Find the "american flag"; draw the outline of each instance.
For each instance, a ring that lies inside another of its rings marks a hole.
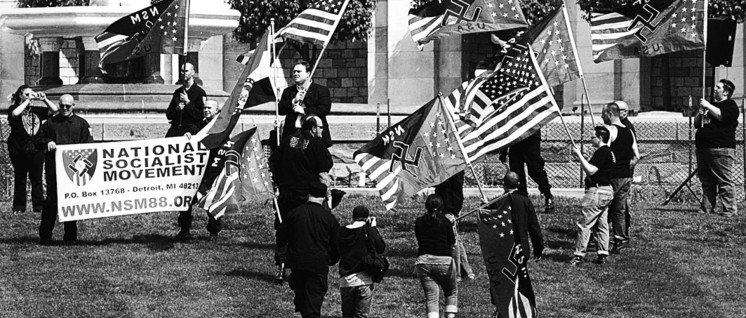
[[[149,7],[137,11],[116,21],[95,37],[100,53],[99,67],[105,72],[104,65],[123,61],[143,56],[148,53],[177,54],[183,54],[185,45],[184,40],[185,25],[187,18],[187,7],[182,0],[164,0]]]
[[[563,83],[575,80],[583,75],[582,68],[577,53],[577,48],[569,24],[569,20],[566,8],[563,3],[563,5],[534,27],[531,32],[534,36],[532,47],[537,56],[536,57],[545,78],[550,87],[554,87]]]
[[[475,127],[480,125],[485,118],[501,107],[515,100],[516,95],[526,89],[527,85],[518,79],[508,75],[504,72],[496,71],[486,77],[479,77],[475,79],[467,87],[462,98],[461,105],[464,105],[465,111],[461,114],[460,119]]]
[[[409,12],[408,22],[411,36],[420,49],[432,40],[441,37],[460,34],[494,31],[526,27],[528,25],[522,11],[519,0],[452,0],[448,1],[432,0],[419,6],[413,2]]]
[[[202,179],[198,193],[205,193],[199,199],[197,207],[206,210],[216,219],[222,216],[229,209],[237,209],[236,189],[237,187],[236,183],[240,178],[243,151],[245,146],[256,133],[256,127],[240,133],[224,143],[220,149],[211,151],[211,155],[208,161],[208,165]]]
[[[511,81],[515,80],[527,88],[494,105],[496,110],[489,114],[479,126],[473,127],[466,121],[458,120],[455,124],[466,151],[468,160],[472,162],[487,153],[498,150],[529,136],[559,114],[559,108],[541,72],[537,72],[538,66],[531,49],[527,44],[528,37],[524,36],[522,40],[512,46],[503,61],[498,71],[508,75]],[[498,86],[503,84],[497,82]]]
[[[450,120],[449,114],[439,98],[435,98],[414,113],[388,129],[353,154],[354,160],[361,166],[363,171],[374,181],[387,210],[392,210],[406,198],[425,188],[441,183],[456,173],[465,169],[466,163],[461,147]]]
[[[515,230],[513,221],[512,198],[513,194],[509,193],[500,197],[486,209],[480,209],[478,215],[478,234],[483,255],[489,276],[492,302],[497,307],[498,317],[520,317],[525,318],[536,317],[535,296],[528,273],[527,262],[527,257]]]
[[[703,49],[706,31],[708,0],[652,0],[650,1],[636,1],[621,7],[613,12],[595,12],[591,14],[591,28],[593,57],[596,63],[609,60],[650,56],[686,50]]]
[[[286,39],[291,39],[305,43],[311,43],[326,46],[331,38],[350,0],[319,0],[301,13],[276,33]]]
[[[254,133],[250,139],[246,143],[243,149],[241,159],[239,178],[241,186],[241,192],[242,200],[259,201],[274,198],[274,188],[268,163],[263,147],[258,137],[258,133]]]

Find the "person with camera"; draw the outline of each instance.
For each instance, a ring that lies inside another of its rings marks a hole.
[[[603,126],[596,126],[594,135],[591,140],[593,146],[597,148],[590,160],[586,160],[579,148],[574,145],[573,150],[580,161],[582,168],[588,175],[585,180],[585,194],[582,204],[582,213],[577,223],[578,231],[575,243],[575,250],[571,265],[580,265],[583,261],[591,235],[594,230],[597,249],[596,264],[603,264],[609,254],[609,241],[608,210],[614,194],[611,184],[611,169],[615,162],[614,156],[609,146],[610,134],[608,129]]]
[[[11,131],[7,141],[7,145],[10,158],[14,171],[14,194],[12,206],[13,213],[26,212],[26,186],[27,176],[31,183],[32,189],[31,193],[33,212],[41,212],[44,204],[44,191],[42,178],[44,159],[44,148],[36,147],[34,140],[42,123],[53,113],[58,112],[58,107],[41,92],[35,92],[27,85],[21,85],[11,97],[11,104],[8,111],[8,120]],[[44,106],[36,106],[33,101],[42,101]]]
[[[427,314],[428,318],[439,318],[439,295],[442,288],[445,299],[445,309],[446,317],[450,318],[455,317],[458,310],[458,303],[457,268],[452,253],[452,248],[456,241],[451,222],[443,215],[443,199],[437,194],[428,195],[425,203],[426,213],[418,218],[415,223],[415,234],[418,244],[417,259],[415,263],[416,272],[425,293]]]
[[[295,311],[300,313],[303,318],[310,317],[320,317],[323,301],[328,289],[328,279],[329,267],[334,265],[340,260],[339,245],[339,223],[332,213],[322,205],[327,193],[327,186],[319,181],[310,183],[308,190],[309,196],[306,202],[288,212],[279,230],[287,243],[287,256],[286,263],[291,272],[288,278],[288,284],[294,292],[294,299]]]
[[[695,136],[697,167],[698,176],[701,182],[704,198],[701,203],[700,211],[704,213],[715,213],[718,197],[722,205],[722,210],[719,214],[725,217],[731,217],[737,214],[736,194],[733,173],[736,143],[735,132],[738,125],[739,110],[736,102],[732,100],[732,95],[735,89],[735,85],[727,79],[721,79],[714,87],[714,102],[709,102],[704,99],[700,99],[700,109],[694,120],[694,124],[697,129]],[[706,207],[709,202],[709,211]]]
[[[86,143],[92,143],[94,140],[91,134],[91,128],[88,122],[74,113],[75,102],[73,96],[64,93],[59,100],[59,113],[45,122],[39,130],[38,143],[47,149],[45,158],[47,191],[47,200],[41,216],[39,231],[41,245],[51,245],[53,231],[57,217],[58,201],[56,172],[57,168],[55,156],[57,145],[62,145]],[[65,233],[63,237],[65,244],[75,244],[77,240],[77,221],[64,222]]]
[[[353,222],[339,229],[339,242],[340,260],[339,264],[341,308],[343,318],[363,318],[368,317],[374,288],[374,279],[363,260],[370,252],[371,246],[379,254],[384,253],[386,245],[376,227],[376,221],[374,217],[370,217],[370,213],[367,207],[361,205],[354,208],[352,212]]]

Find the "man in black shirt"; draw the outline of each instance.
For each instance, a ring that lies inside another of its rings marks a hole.
[[[305,61],[298,61],[293,68],[293,78],[296,84],[285,89],[278,104],[278,111],[280,115],[285,115],[284,126],[282,132],[282,138],[289,136],[298,131],[301,127],[301,119],[307,115],[317,115],[321,120],[322,124],[325,128],[321,135],[321,139],[326,147],[332,146],[332,141],[326,117],[330,112],[331,108],[331,100],[329,89],[325,86],[310,82],[309,78],[311,67],[309,63]]]
[[[606,127],[598,125],[595,129],[595,134],[591,141],[596,150],[589,162],[585,159],[580,149],[576,145],[573,149],[580,161],[582,167],[588,175],[585,181],[585,194],[582,204],[582,214],[578,220],[577,225],[579,229],[576,239],[574,257],[571,261],[571,265],[578,265],[582,263],[586,253],[586,249],[593,229],[596,228],[595,236],[597,249],[597,256],[596,263],[603,264],[609,253],[608,207],[614,195],[613,189],[611,185],[610,173],[615,161],[614,156],[609,146],[610,133]]]
[[[204,118],[203,110],[206,97],[205,91],[196,84],[194,80],[195,69],[191,63],[187,63],[180,69],[183,74],[183,86],[179,88],[174,92],[166,113],[167,118],[171,125],[165,137],[182,136],[187,133],[196,134],[198,125]]]
[[[90,127],[87,121],[74,114],[73,109],[75,105],[73,97],[67,93],[60,97],[59,104],[59,114],[46,121],[39,129],[39,143],[44,145],[47,149],[45,161],[46,170],[47,198],[41,217],[39,232],[41,245],[51,245],[53,231],[57,215],[58,204],[55,154],[58,145],[89,143],[94,142],[90,131]],[[66,244],[74,244],[77,240],[77,223],[74,221],[64,222],[65,233],[63,239]]]
[[[503,177],[503,184],[505,191],[510,193],[511,198],[511,215],[513,222],[513,228],[516,230],[521,242],[521,246],[524,252],[526,259],[532,255],[532,246],[534,259],[539,259],[542,257],[544,248],[542,232],[534,207],[530,199],[520,191],[520,180],[517,173],[510,171]],[[530,239],[531,245],[528,244]]]
[[[735,188],[732,175],[735,155],[735,131],[738,124],[739,111],[736,102],[731,99],[735,86],[730,80],[722,79],[714,88],[714,102],[710,103],[704,99],[700,99],[700,109],[694,120],[697,131],[695,136],[698,176],[701,182],[705,199],[701,203],[701,212],[709,212],[706,208],[706,201],[710,204],[710,212],[715,213],[716,197],[720,198],[723,208],[719,215],[730,217],[736,215],[737,211],[735,196]]]
[[[328,289],[328,278],[329,266],[335,265],[340,260],[339,245],[339,223],[329,210],[322,205],[327,193],[327,186],[319,182],[312,182],[308,188],[309,197],[307,202],[291,210],[285,217],[280,227],[280,231],[287,241],[287,264],[291,271],[288,282],[295,295],[294,299],[295,311],[300,312],[302,317],[319,317],[324,297]]]
[[[630,121],[628,117],[629,111],[629,107],[627,103],[623,101],[615,101],[614,103],[618,106],[620,113],[620,120],[623,125],[628,128],[632,130],[633,134],[637,135],[636,134],[636,131],[634,126]]]
[[[282,139],[281,144],[270,156],[270,163],[272,167],[273,178],[279,190],[278,204],[279,212],[275,214],[276,241],[275,262],[277,266],[276,283],[282,283],[284,275],[285,252],[286,238],[277,230],[288,212],[307,201],[311,184],[319,182],[328,186],[330,182],[329,172],[333,164],[329,151],[321,140],[322,133],[325,129],[323,122],[318,116],[310,115],[303,119],[302,130]]]
[[[540,192],[544,197],[545,201],[544,213],[552,213],[555,209],[551,188],[545,168],[545,162],[541,155],[541,129],[537,132],[501,151],[499,159],[502,163],[506,163],[506,154],[508,157],[510,171],[516,172],[521,183],[518,187],[518,191],[525,196],[528,196],[526,174],[524,171],[524,165],[526,166],[528,174],[537,184]]]
[[[633,175],[633,170],[639,158],[639,152],[635,136],[631,129],[621,124],[619,108],[617,104],[613,103],[608,103],[602,112],[602,117],[610,133],[610,147],[614,155],[616,161],[610,172],[611,184],[614,191],[614,198],[610,206],[609,214],[612,224],[612,229],[614,244],[611,253],[618,254],[629,242],[629,228],[631,220],[631,214],[628,208],[628,197]]]

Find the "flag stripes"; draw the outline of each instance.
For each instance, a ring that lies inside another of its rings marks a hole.
[[[412,39],[416,42],[419,47],[423,46],[429,42],[428,36],[438,31],[441,25],[443,20],[443,16],[432,17],[428,17],[424,18],[414,15],[409,14],[409,28],[411,35]]]
[[[387,210],[392,209],[397,203],[397,196],[394,195],[399,192],[400,188],[398,179],[396,178],[401,170],[401,166],[399,166],[390,173],[391,160],[382,159],[367,153],[359,153],[354,159],[361,167],[364,172],[368,175],[371,180],[375,182],[375,187],[379,192],[383,202]]]
[[[337,25],[350,0],[345,0],[344,3],[332,0],[319,0],[310,7],[302,12],[287,25],[278,31],[278,35],[284,38],[287,38],[306,43],[312,43],[324,46],[329,42],[335,30]]]
[[[618,13],[614,12],[615,13],[603,14],[595,14],[591,21],[592,54],[595,60],[604,50],[617,44],[619,39],[633,34],[638,31],[640,27],[628,30],[632,23],[632,20]]]
[[[209,191],[204,199],[204,203],[200,202],[201,206],[206,207],[208,212],[216,219],[221,217],[227,209],[229,203],[228,201],[232,198],[235,191],[235,186],[234,181],[238,179],[238,172],[236,171],[229,172],[227,168],[222,171],[220,176],[213,183],[212,188],[216,191]]]

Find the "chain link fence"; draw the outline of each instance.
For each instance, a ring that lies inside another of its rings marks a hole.
[[[641,156],[636,168],[631,192],[633,201],[644,201],[658,204],[666,200],[677,187],[682,184],[696,167],[694,132],[686,118],[644,118],[630,117],[636,129]],[[546,162],[545,168],[553,188],[581,188],[584,175],[579,163],[571,151],[572,144],[568,137],[568,133],[560,122],[554,121],[542,129],[542,155]],[[483,186],[493,188],[502,187],[502,178],[507,170],[505,165],[500,162],[496,153],[485,156],[473,164],[474,170],[479,181]],[[0,135],[2,143],[0,147],[0,200],[5,201],[12,199],[13,175],[7,149],[7,137],[10,131],[5,119],[0,122]],[[746,156],[744,152],[744,126],[740,123],[736,132],[737,144],[733,176],[737,187],[737,198],[743,198],[745,194],[744,187]],[[567,121],[567,128],[577,144],[581,146],[588,159],[594,150],[588,138],[593,134],[593,125],[589,120],[584,123]],[[687,204],[694,204],[702,194],[698,178],[694,176],[672,199],[672,203]],[[348,166],[336,165],[341,172],[336,186],[351,187],[357,186],[356,164],[347,163]],[[467,171],[466,176],[466,186],[477,187],[474,175]],[[353,150],[360,147],[349,147],[345,156],[351,156]],[[538,187],[529,177],[529,188]],[[368,179],[365,186],[372,187],[372,183]],[[586,137],[581,140],[581,135]]]

